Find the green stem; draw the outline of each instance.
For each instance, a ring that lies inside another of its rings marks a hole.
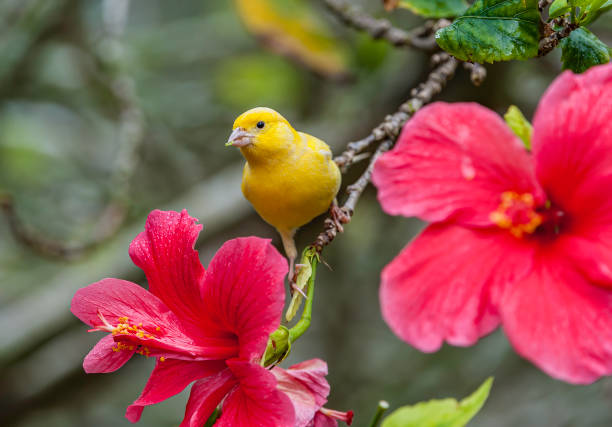
[[[383,400],[382,400],[378,402],[378,405],[377,410],[370,424],[370,427],[377,427],[382,417],[385,412],[389,407],[389,403]]]
[[[312,271],[308,283],[308,289],[307,296],[302,314],[300,319],[289,331],[289,338],[290,342],[294,342],[296,340],[307,331],[311,323],[313,301],[314,299],[314,286],[318,259],[316,255],[313,255],[310,259]]]
[[[204,427],[212,427],[215,423],[221,414],[221,412],[217,407],[204,425]]]

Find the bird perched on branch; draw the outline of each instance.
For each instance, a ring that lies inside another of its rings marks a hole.
[[[247,111],[239,116],[233,124],[233,131],[226,145],[238,147],[246,160],[242,181],[242,192],[262,218],[277,229],[281,236],[285,252],[290,261],[289,280],[294,278],[294,263],[297,253],[294,238],[296,230],[327,210],[331,206],[332,216],[335,221],[344,222],[345,216],[335,202],[335,197],[341,184],[341,173],[332,158],[332,153],[328,145],[320,139],[295,130],[286,119],[277,112],[268,108],[259,107]]]

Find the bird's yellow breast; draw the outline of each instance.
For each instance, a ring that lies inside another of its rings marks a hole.
[[[254,165],[246,164],[243,173],[242,190],[244,195],[252,204],[260,216],[266,221],[278,229],[290,231],[307,223],[327,210],[331,204],[340,187],[341,177],[340,171],[333,161],[329,147],[323,142],[309,135],[300,133],[303,143],[301,148],[291,155],[261,164]]]

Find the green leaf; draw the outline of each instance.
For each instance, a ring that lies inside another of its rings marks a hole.
[[[593,66],[610,62],[612,53],[611,49],[607,47],[604,43],[586,28],[581,27],[575,30],[566,38],[561,41],[563,69],[569,69],[577,73],[581,73]]]
[[[458,16],[465,12],[469,5],[465,0],[401,0],[397,6],[408,9],[418,15],[428,18],[441,18]]]
[[[533,131],[532,125],[530,123],[524,116],[518,107],[511,105],[508,110],[504,116],[506,122],[513,132],[522,140],[525,147],[529,150],[531,149],[531,139]]]
[[[553,19],[565,14],[571,10],[571,6],[569,5],[567,0],[555,0],[551,5],[548,12],[549,14],[549,19]]]
[[[540,18],[537,6],[537,0],[477,0],[465,13],[454,21],[450,26],[440,29],[436,34],[436,39],[439,46],[459,59],[474,62],[489,62],[504,61],[516,59],[525,59],[536,56],[538,51]]]
[[[472,394],[464,399],[460,402],[451,398],[418,403],[412,406],[405,406],[396,410],[383,420],[381,427],[463,427],[477,414],[487,399],[494,379],[490,377]]]
[[[588,4],[581,7],[586,10],[581,14],[579,22],[582,25],[587,25],[591,23],[596,20],[599,16],[612,8],[612,0],[593,0]]]

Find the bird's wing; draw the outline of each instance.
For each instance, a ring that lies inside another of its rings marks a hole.
[[[332,152],[329,146],[323,141],[311,135],[305,133],[299,132],[300,135],[306,143],[308,148],[314,152],[320,154],[328,160],[332,160]]]

